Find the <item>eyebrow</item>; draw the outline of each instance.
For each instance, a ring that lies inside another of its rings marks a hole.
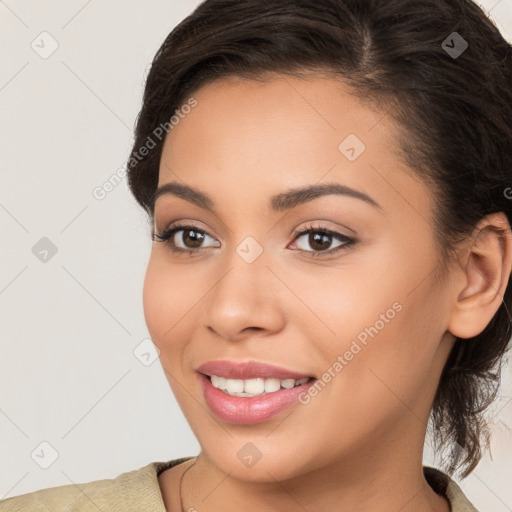
[[[336,183],[329,183],[321,185],[313,185],[301,188],[292,189],[286,192],[272,196],[269,203],[269,208],[275,212],[280,212],[291,209],[311,201],[319,197],[329,195],[343,195],[359,199],[377,208],[382,208],[375,200],[366,194],[351,188],[347,186]],[[153,196],[152,202],[153,206],[158,198],[164,195],[173,195],[181,198],[215,214],[215,205],[212,199],[204,193],[189,186],[175,182],[170,182],[159,187]]]

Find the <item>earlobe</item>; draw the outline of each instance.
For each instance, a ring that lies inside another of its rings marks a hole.
[[[458,292],[449,323],[448,330],[455,336],[462,338],[471,338],[481,333],[490,322],[502,303],[504,294],[508,284],[512,265],[512,234],[507,218],[504,213],[500,212],[485,216],[477,225],[465,253],[465,264],[462,268],[463,275],[463,287]]]

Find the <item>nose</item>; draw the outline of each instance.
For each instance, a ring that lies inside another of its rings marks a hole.
[[[284,324],[284,316],[282,306],[279,302],[279,298],[283,293],[283,286],[268,266],[268,261],[263,254],[250,264],[235,252],[223,266],[211,291],[208,295],[203,311],[204,317],[204,325],[218,336],[229,341],[239,341],[248,337],[263,336],[281,331]]]

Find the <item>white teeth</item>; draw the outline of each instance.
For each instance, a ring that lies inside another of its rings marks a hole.
[[[307,377],[299,380],[270,378],[265,379],[261,378],[255,378],[243,380],[239,379],[232,379],[211,375],[210,377],[213,386],[231,395],[249,397],[277,391],[282,388],[289,389],[305,383],[309,381]]]
[[[225,385],[225,389],[226,389],[233,393],[240,393],[244,391],[244,381],[239,379],[226,379]]]
[[[254,378],[252,379],[244,380],[244,392],[252,394],[262,394],[265,390],[265,382],[263,378]]]
[[[285,379],[281,381],[282,388],[283,387],[287,389],[291,389],[295,384],[295,380],[293,379]]]
[[[275,378],[267,378],[269,379],[265,379],[265,383],[264,385],[265,391],[266,393],[278,391],[279,390],[281,386],[281,382],[279,379]]]

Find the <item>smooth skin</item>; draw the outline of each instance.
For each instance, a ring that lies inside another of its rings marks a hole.
[[[161,473],[159,483],[167,510],[180,511],[178,482],[185,469],[190,468],[182,482],[184,511],[192,507],[201,512],[262,511],[449,512],[449,503],[429,487],[422,472],[422,454],[428,418],[441,372],[456,336],[467,338],[480,334],[499,308],[512,269],[510,227],[504,214],[488,215],[460,247],[459,257],[441,279],[436,279],[439,259],[433,229],[434,204],[428,186],[400,161],[396,144],[396,127],[389,117],[361,103],[341,84],[326,76],[311,75],[307,80],[278,75],[265,83],[228,77],[206,85],[193,94],[198,104],[168,135],[162,153],[158,187],[173,181],[198,189],[213,200],[215,214],[171,193],[158,197],[155,206],[155,231],[161,233],[174,222],[192,224],[205,235],[197,245],[197,232],[179,231],[171,238],[177,247],[201,251],[194,255],[174,253],[166,243],[154,240],[146,274],[143,296],[145,318],[171,388],[202,449],[197,458]],[[270,363],[320,378],[365,328],[371,327],[396,301],[403,307],[306,406],[299,403],[273,419],[251,425],[235,425],[216,418],[206,405],[195,368],[207,361],[221,359]],[[267,206],[272,196],[300,187],[336,182],[371,196],[380,208],[349,195],[325,195],[287,211],[274,212]],[[311,233],[294,240],[293,232],[321,225],[355,239],[356,243],[328,256],[311,254],[344,246],[335,236],[315,244]],[[350,134],[355,134],[367,147],[354,162],[347,159],[337,147]],[[250,235],[264,251],[253,263],[247,263],[235,250]],[[262,458],[249,468],[236,455],[247,443],[254,443]]]

